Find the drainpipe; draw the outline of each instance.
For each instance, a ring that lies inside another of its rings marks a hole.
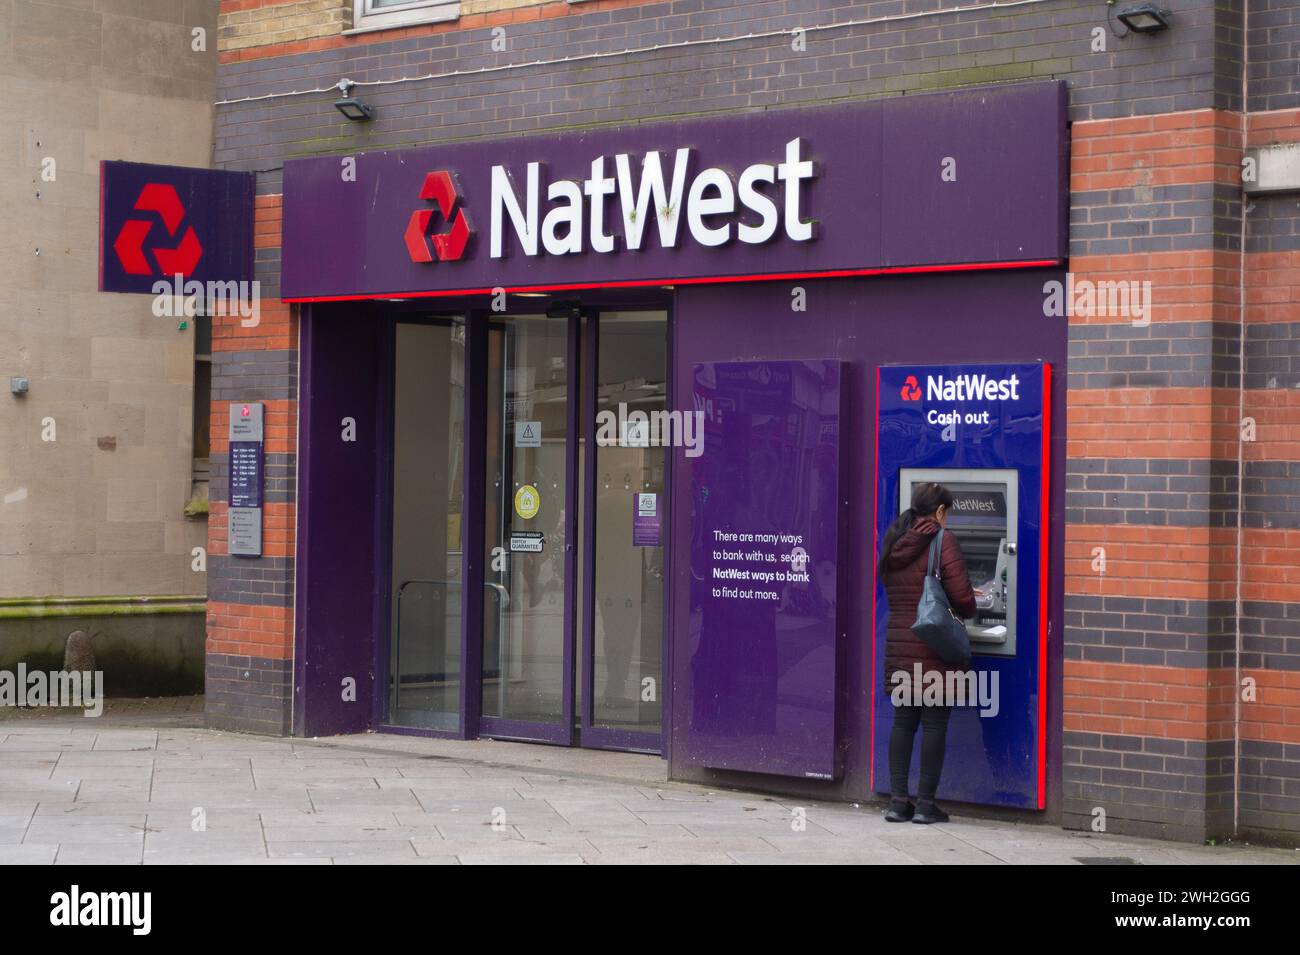
[[[1235,839],[1240,829],[1241,746],[1241,656],[1243,652],[1241,618],[1243,610],[1242,589],[1243,568],[1244,444],[1241,429],[1245,414],[1246,335],[1246,271],[1247,211],[1250,200],[1245,188],[1245,182],[1241,180],[1239,242],[1239,362],[1237,436],[1237,472],[1234,646],[1234,700],[1233,821],[1232,832]],[[1243,0],[1243,36],[1241,87],[1242,102],[1241,123],[1241,147],[1243,155],[1248,144],[1249,91],[1248,87],[1249,47],[1248,24],[1249,0]]]

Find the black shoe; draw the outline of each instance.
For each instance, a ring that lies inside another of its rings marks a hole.
[[[887,822],[896,823],[900,823],[907,822],[913,819],[914,813],[914,806],[909,800],[892,800],[884,817]]]
[[[932,802],[921,802],[910,819],[914,823],[924,825],[949,822],[949,815]]]

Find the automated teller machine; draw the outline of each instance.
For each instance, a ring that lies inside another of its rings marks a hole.
[[[972,646],[972,662],[962,679],[966,695],[950,718],[945,762],[938,799],[1039,810],[1045,806],[1048,507],[1051,366],[1036,364],[885,366],[879,367],[876,430],[875,548],[922,483],[937,482],[952,491],[954,502],[946,527],[960,545],[976,596],[976,614],[965,622]],[[889,791],[888,740],[895,709],[884,667],[888,605],[884,587],[876,580],[873,604],[874,640],[872,778],[876,792]],[[913,793],[919,768],[919,745],[915,746],[912,773]]]
[[[913,491],[923,483],[940,483],[952,492],[955,500],[945,528],[959,541],[976,598],[977,616],[966,621],[973,653],[1015,657],[1016,638],[1018,579],[1017,571],[1018,471],[1008,469],[932,468],[903,468],[900,475],[899,510],[910,508]]]

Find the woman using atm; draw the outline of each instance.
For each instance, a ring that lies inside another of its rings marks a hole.
[[[955,499],[950,491],[938,483],[925,483],[914,488],[911,507],[901,513],[885,534],[876,573],[886,588],[888,611],[885,669],[886,692],[892,695],[896,685],[893,675],[902,670],[908,681],[915,681],[918,671],[923,679],[932,671],[964,671],[965,665],[946,663],[912,631],[925,579],[931,541],[945,524]],[[944,762],[947,729],[952,701],[945,700],[939,704],[897,706],[889,743],[889,763],[892,799],[884,818],[889,822],[940,823],[950,819],[934,802]],[[951,607],[961,617],[972,617],[976,611],[975,595],[958,541],[950,532],[943,536],[938,570]],[[913,805],[909,798],[908,777],[917,725],[923,727],[917,804]]]

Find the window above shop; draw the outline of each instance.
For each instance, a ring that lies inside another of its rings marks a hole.
[[[356,33],[455,20],[460,16],[460,0],[353,0],[353,27],[344,33]]]

